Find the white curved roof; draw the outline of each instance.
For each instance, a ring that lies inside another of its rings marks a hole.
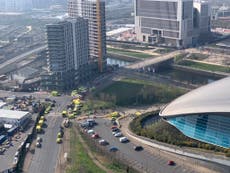
[[[229,112],[229,116],[230,114],[230,77],[229,77],[222,79],[194,90],[176,99],[169,104],[163,109],[161,110],[160,115],[161,116],[172,116],[189,114],[200,113],[225,113]]]

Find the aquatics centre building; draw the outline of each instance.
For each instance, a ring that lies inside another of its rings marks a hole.
[[[185,135],[191,138],[218,146],[226,148],[230,148],[230,77],[228,77],[212,83],[201,87],[190,92],[176,99],[164,107],[160,112],[160,116],[169,123],[174,126],[178,129]]]

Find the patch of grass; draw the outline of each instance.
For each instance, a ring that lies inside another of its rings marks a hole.
[[[79,139],[79,136],[77,136],[73,129],[71,129],[70,134],[71,135],[70,142],[70,147],[71,151],[70,154],[71,160],[71,164],[69,168],[67,168],[66,173],[78,173],[76,172],[83,173],[105,173],[102,169],[98,168],[91,159],[85,150],[82,144]]]
[[[188,58],[196,60],[203,60],[208,58],[210,56],[208,55],[207,55],[199,53],[192,53]]]
[[[99,100],[89,99],[85,101],[82,108],[81,107],[81,112],[87,112],[96,110],[100,110],[113,108],[116,106],[111,102],[107,102]]]
[[[162,54],[168,53],[174,50],[174,49],[169,48],[165,48],[163,49],[158,49],[154,52]]]
[[[199,69],[204,70],[212,71],[223,72],[228,73],[230,72],[230,68],[228,67],[226,67],[218,65],[209,64],[198,62],[196,62],[188,60],[184,60],[184,61],[179,62],[179,66],[180,65],[186,66]]]
[[[120,81],[117,81],[107,87],[101,91],[96,93],[95,96],[97,98],[104,101],[111,102],[119,106],[136,105],[141,105],[159,103],[164,103],[168,102],[177,97],[185,93],[185,91],[181,89],[177,88],[171,87],[157,83],[148,82],[140,80],[130,79],[124,79]]]
[[[107,48],[107,51],[110,53],[115,53],[128,56],[132,57],[145,59],[146,58],[153,57],[153,55],[151,55],[144,53],[137,52],[128,50],[125,50],[113,48]]]
[[[110,163],[109,165],[109,163],[105,165],[107,168],[113,171],[113,173],[126,173],[126,170],[125,172],[124,167],[117,163]]]

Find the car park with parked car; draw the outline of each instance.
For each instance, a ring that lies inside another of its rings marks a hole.
[[[98,141],[100,145],[106,146],[104,145],[109,145],[109,141],[108,143],[105,139],[102,139]]]
[[[114,146],[110,147],[109,150],[110,152],[114,152],[118,151],[118,148]]]
[[[127,137],[123,137],[119,138],[119,140],[122,144],[123,143],[129,142],[129,141]]]
[[[119,137],[123,136],[121,132],[116,132],[118,133],[114,134],[115,137]]]
[[[141,146],[135,146],[132,148],[136,151],[142,151],[143,149],[143,147]]]

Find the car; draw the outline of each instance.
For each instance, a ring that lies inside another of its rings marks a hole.
[[[87,122],[93,126],[98,124],[96,122],[94,119],[87,119],[86,122]]]
[[[170,166],[176,165],[175,164],[175,162],[171,160],[170,160],[166,163]]]
[[[116,129],[117,129],[117,126],[113,126],[112,125],[111,130]]]
[[[112,121],[112,124],[116,126],[117,124],[117,122],[116,121]]]
[[[117,133],[119,133],[115,131],[111,133],[114,135]]]
[[[41,148],[41,143],[39,142],[37,142],[36,145],[37,148]]]
[[[118,148],[114,146],[110,147],[109,150],[110,152],[114,152],[118,151]]]
[[[19,152],[18,150],[15,154],[15,157],[19,157]]]
[[[120,132],[117,133],[113,136],[117,137],[121,137],[122,135],[122,133]]]
[[[41,137],[37,137],[36,141],[40,143],[42,142],[42,138]]]
[[[100,141],[99,139],[99,144],[101,145],[105,145],[103,146],[108,145],[109,145],[109,142],[105,141],[107,140],[102,139]]]
[[[57,145],[58,144],[62,143],[62,139],[61,138],[57,138],[56,141]]]
[[[52,100],[49,98],[45,98],[46,103],[47,102],[51,102]]]
[[[122,144],[123,143],[129,142],[129,141],[127,137],[123,137],[119,138],[119,140]]]
[[[143,150],[143,147],[141,146],[135,146],[132,148],[136,151],[140,151]]]
[[[91,137],[95,139],[99,138],[99,135],[96,133],[91,136]]]
[[[91,129],[87,131],[87,133],[92,135],[93,134],[95,133],[94,130]]]
[[[119,128],[115,128],[111,130],[113,131],[111,132],[119,132],[120,131]]]

